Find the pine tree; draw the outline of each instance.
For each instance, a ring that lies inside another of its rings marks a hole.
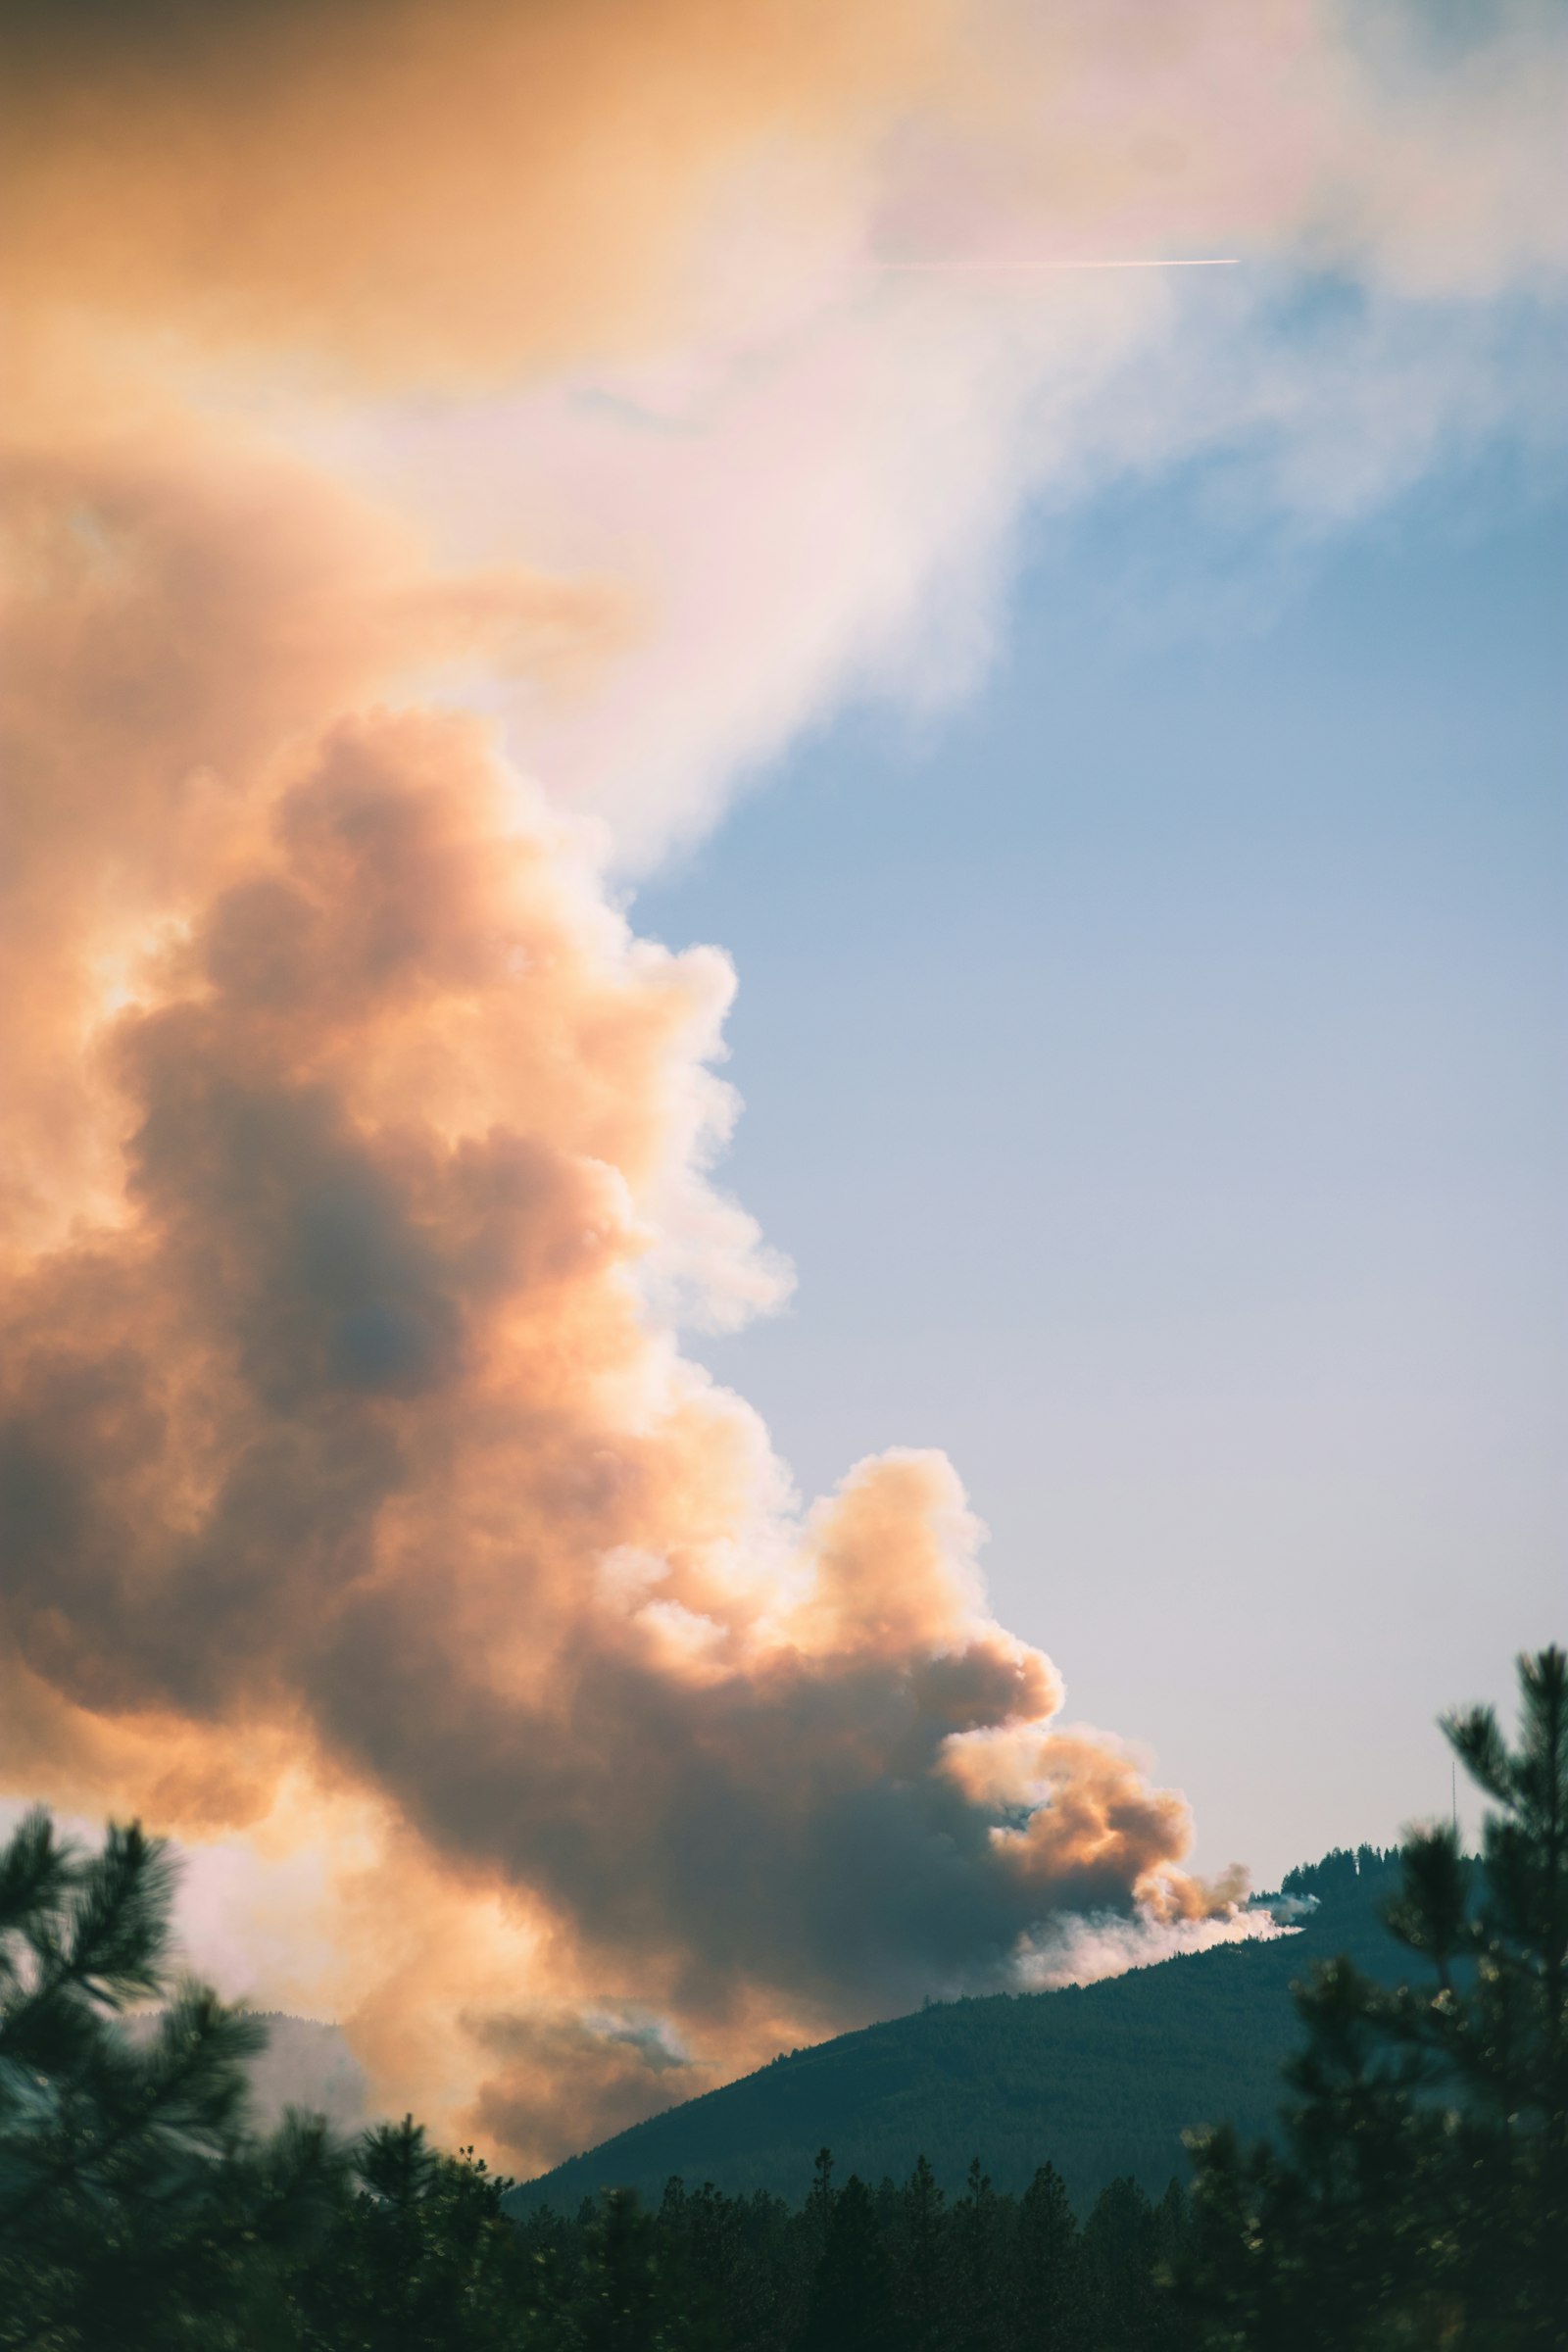
[[[945,2244],[947,2225],[943,2194],[927,2159],[922,2153],[901,2196],[900,2262],[900,2307],[905,2339],[911,2352],[938,2352],[945,2330]]]
[[[953,2288],[950,2306],[954,2316],[951,2340],[956,2352],[1001,2352],[1006,2326],[1005,2298],[1004,2227],[1002,2206],[977,2156],[971,2162],[963,2195],[955,2202],[947,2236]]]
[[[1097,2201],[1084,2231],[1084,2252],[1098,2323],[1096,2341],[1109,2352],[1144,2352],[1155,2337],[1155,2265],[1157,2246],[1155,2217],[1148,2197],[1135,2180],[1128,2176],[1110,2182]]]
[[[837,2199],[833,2186],[833,2159],[831,2149],[823,2145],[814,2161],[812,2181],[806,2198],[805,2217],[808,2230],[814,2238],[818,2258],[825,2249]]]
[[[588,2290],[579,2315],[580,2341],[586,2352],[655,2352],[661,2342],[662,2278],[653,2219],[642,2211],[634,2192],[621,2188],[605,2193],[591,2238]]]
[[[1037,2170],[1019,2204],[1015,2264],[1016,2341],[1030,2352],[1078,2352],[1087,2341],[1088,2319],[1083,2255],[1077,2223],[1061,2176],[1049,2163]]]
[[[894,2304],[893,2265],[877,2224],[872,2196],[854,2174],[833,2197],[824,2249],[816,2271],[800,2352],[897,2352],[899,2341]]]
[[[314,2352],[508,2352],[547,2340],[565,2298],[551,2267],[542,2270],[500,2207],[510,2181],[494,2175],[470,2146],[453,2156],[431,2148],[422,2128],[409,2118],[366,2132],[348,2154],[353,2194],[341,2200],[330,2237],[316,2259],[296,2270],[289,2282],[289,2299],[302,2345]]]
[[[212,2351],[263,2342],[270,2328],[288,2341],[282,2269],[323,2223],[339,2184],[339,2159],[320,2125],[294,2118],[268,2143],[250,2137],[245,2063],[266,2038],[262,2027],[169,1972],[172,1866],[165,1847],[135,1827],[110,1829],[100,1853],[84,1855],[37,1810],[26,1817],[0,1853],[0,2345],[92,2352],[199,2340]],[[127,2010],[161,2002],[132,2027]]]
[[[1297,2097],[1284,2116],[1285,2148],[1244,2151],[1223,2132],[1200,2142],[1195,2241],[1187,2283],[1212,2344],[1287,2352],[1331,2341],[1348,2349],[1435,2344],[1497,2352],[1561,2352],[1568,2330],[1568,1658],[1552,1647],[1519,1662],[1520,1735],[1510,1749],[1490,1708],[1446,1717],[1443,1726],[1458,1759],[1491,1802],[1479,1866],[1465,1860],[1450,1827],[1414,1834],[1403,1850],[1401,1889],[1387,1918],[1427,1982],[1386,1992],[1343,1960],[1328,1964],[1297,1995],[1308,2041],[1286,2075]]]

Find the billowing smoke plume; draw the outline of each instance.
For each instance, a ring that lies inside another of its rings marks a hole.
[[[267,1816],[279,1769],[371,1788],[445,1870],[525,1900],[613,1991],[720,2028],[761,1996],[792,2018],[836,2020],[944,1984],[1004,1980],[1030,1929],[1056,1908],[1208,1908],[1178,1871],[1188,1817],[1108,1744],[1049,1730],[1061,1690],[1051,1663],[987,1619],[973,1558],[977,1532],[945,1461],[911,1453],[865,1464],[801,1523],[755,1417],[679,1359],[646,1312],[662,1213],[703,1233],[704,1280],[718,1302],[765,1298],[777,1276],[700,1171],[729,1106],[707,1069],[731,983],[722,958],[640,944],[599,899],[572,846],[466,716],[390,710],[318,722],[338,682],[301,564],[346,527],[278,473],[248,483],[232,452],[221,497],[104,461],[75,467],[41,553],[51,591],[19,668],[81,714],[74,740],[30,724],[14,755],[37,781],[35,855],[52,879],[23,969],[31,1025],[57,1023],[23,1215],[43,1224],[59,1203],[52,1150],[102,1123],[123,1172],[114,1210],[42,1248],[13,1293],[2,1356],[11,1770],[85,1759],[164,1825],[221,1832]],[[463,596],[378,585],[373,544],[347,611],[361,616],[347,668],[413,608],[434,642]],[[581,2020],[534,2017],[519,1986],[518,2013],[481,2024],[497,2060],[571,2062]],[[596,632],[598,611],[519,582],[489,591],[511,627]],[[131,929],[118,939],[118,1013],[71,987],[105,935],[104,901]],[[673,2054],[653,2025],[639,2044],[618,2015],[609,2047],[658,2078]],[[72,776],[115,777],[89,824],[69,808]],[[182,649],[174,710],[159,709],[163,646]]]
[[[551,789],[550,752],[579,798],[649,842],[711,802],[666,772],[731,769],[842,682],[841,637],[867,661],[893,641],[945,554],[991,530],[1041,458],[1015,455],[1028,417],[1055,436],[1169,327],[1166,310],[1072,315],[1082,339],[969,321],[970,372],[936,369],[940,423],[993,385],[1010,458],[957,471],[879,541],[921,444],[880,475],[881,385],[954,314],[898,306],[806,337],[825,438],[776,436],[781,461],[881,485],[857,518],[827,634],[757,628],[737,675],[692,642],[679,566],[660,571],[659,491],[687,465],[640,412],[624,551],[586,491],[576,567],[545,484],[500,451],[539,398],[514,376],[496,419],[413,409],[389,424],[385,390],[702,327],[717,372],[764,368],[827,246],[919,178],[920,138],[888,127],[949,61],[949,145],[1008,116],[943,8],[189,8],[7,10],[24,114],[10,220],[22,305],[8,508],[15,579],[5,715],[9,806],[0,980],[9,1084],[0,1377],[0,1764],[8,1788],[140,1811],[255,1883],[258,1991],[336,2009],[389,2098],[469,2118],[522,2161],[546,2158],[779,2046],[935,1992],[1123,1964],[1169,1933],[1239,1933],[1233,1894],[1186,1875],[1188,1810],[1109,1737],[1060,1726],[1056,1669],[988,1616],[964,1494],[940,1454],[885,1455],[803,1512],[756,1416],[677,1353],[679,1317],[731,1323],[779,1297],[785,1274],[711,1176],[735,1104],[713,1071],[732,974],[712,950],[674,956],[635,938],[600,879],[622,841]],[[762,295],[693,225],[721,173],[807,190]],[[1142,84],[1132,149],[1060,165],[1073,233],[1146,230],[1133,194],[1159,173]],[[490,456],[507,545],[435,552],[410,517]],[[1070,11],[1035,64],[1088,91],[1103,36]],[[1263,10],[1262,59],[1332,60],[1314,10]],[[321,364],[379,386],[374,410],[300,385]],[[1192,8],[1160,72],[1211,53],[1213,13]],[[1324,168],[1298,154],[1277,209],[1299,225]],[[719,419],[714,464],[757,476],[754,439]],[[1511,184],[1488,192],[1493,251],[1518,227]],[[740,612],[750,591],[693,521],[684,519]],[[1023,39],[1011,18],[976,10],[968,37]],[[403,447],[409,496],[370,498]],[[1182,216],[1203,226],[1240,163]],[[997,217],[1039,219],[1033,184]]]

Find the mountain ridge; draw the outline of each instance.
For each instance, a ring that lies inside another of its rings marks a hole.
[[[903,2179],[923,2153],[945,2188],[956,2191],[976,2155],[999,2188],[1021,2190],[1040,2163],[1054,2162],[1077,2203],[1087,2206],[1111,2180],[1130,2175],[1153,2196],[1187,2170],[1184,2130],[1229,2120],[1248,2137],[1269,2131],[1280,2096],[1279,2068],[1298,2038],[1289,1986],[1314,1961],[1344,1950],[1369,1973],[1391,1981],[1405,1973],[1407,1958],[1382,1926],[1381,1904],[1397,1883],[1397,1851],[1361,1847],[1290,1872],[1266,1904],[1290,1905],[1292,1934],[1174,1956],[1087,1985],[959,1998],[830,2038],[662,2111],[512,2190],[507,2203],[519,2214],[545,2204],[567,2209],[606,2187],[631,2187],[655,2203],[671,2176],[739,2195],[760,2190],[797,2199],[808,2183],[816,2149],[829,2144],[841,2174]]]

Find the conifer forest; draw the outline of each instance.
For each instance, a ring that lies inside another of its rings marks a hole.
[[[1191,2132],[1187,2171],[1153,2197],[1129,2175],[1081,2205],[1046,2146],[1022,2188],[996,2188],[982,2148],[951,2190],[917,2148],[897,2176],[843,2174],[825,2145],[795,2199],[672,2178],[656,2203],[614,2186],[571,2209],[506,2202],[510,2187],[474,2149],[439,2150],[412,2117],[344,2139],[304,2111],[262,2132],[250,2115],[247,2070],[267,2028],[169,1971],[172,1858],[135,1827],[113,1827],[96,1852],[64,1839],[42,1810],[23,1822],[0,1860],[0,2345],[20,2352],[1547,2352],[1568,2342],[1568,1657],[1552,1647],[1519,1661],[1519,1722],[1511,1738],[1488,1708],[1445,1720],[1456,1760],[1488,1803],[1481,1853],[1468,1856],[1447,1825],[1412,1833],[1396,1856],[1364,1853],[1397,1965],[1376,1979],[1346,1957],[1319,1960],[1296,1988],[1297,2045],[1282,2074],[1275,2129],[1250,2143],[1225,2125]],[[1339,1853],[1292,1878],[1298,1900],[1330,1888],[1356,1861]]]

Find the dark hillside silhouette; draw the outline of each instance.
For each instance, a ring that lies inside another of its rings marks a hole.
[[[543,2201],[567,2207],[607,2186],[630,2186],[652,2202],[671,2175],[711,2182],[730,2193],[795,2194],[824,2139],[844,2168],[869,2180],[905,2177],[923,2153],[945,2191],[960,2190],[975,2149],[983,2149],[996,2186],[1021,2193],[1044,2158],[1055,2165],[1084,2210],[1113,2179],[1130,2175],[1152,2198],[1189,2166],[1181,2134],[1196,2123],[1226,2117],[1251,2136],[1267,2131],[1278,2099],[1278,2072],[1298,2034],[1289,1986],[1317,1959],[1344,1951],[1370,1973],[1393,1980],[1406,1962],[1382,1926],[1381,1906],[1398,1884],[1397,1854],[1363,1846],[1288,1874],[1297,1931],[1280,1938],[1174,1958],[1090,1986],[945,2003],[784,2057],[751,2076],[652,2118],[512,2193],[513,2211]]]

